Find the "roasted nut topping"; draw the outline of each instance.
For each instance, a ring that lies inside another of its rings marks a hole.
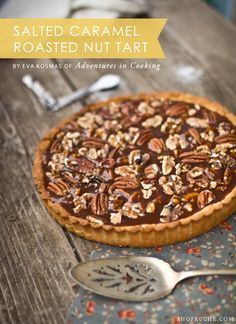
[[[168,222],[173,221],[179,218],[183,213],[183,207],[177,202],[176,204],[175,197],[175,196],[170,200],[169,204],[165,205],[162,210],[160,215],[162,216],[160,219],[161,222]]]
[[[86,196],[82,195],[83,196],[78,196],[73,199],[73,202],[75,206],[75,208],[73,209],[75,213],[77,213],[86,208],[87,203]]]
[[[62,151],[63,147],[61,143],[57,138],[52,144],[50,148],[50,153],[58,153]]]
[[[215,124],[216,122],[216,117],[215,113],[209,110],[205,110],[204,112],[203,110],[203,116],[209,123],[210,124]]]
[[[150,150],[159,154],[165,149],[165,144],[163,140],[164,139],[153,138],[149,141],[148,146],[148,147]]]
[[[123,215],[129,218],[137,218],[141,216],[144,216],[144,212],[143,214],[141,207],[139,203],[132,203],[126,202],[128,203],[125,203],[122,209]]]
[[[119,212],[115,213],[111,213],[110,220],[112,224],[116,225],[121,223],[122,217],[123,214],[121,210]]]
[[[140,187],[140,182],[137,180],[133,178],[129,177],[121,177],[116,180],[115,181],[109,188],[109,192],[110,194],[116,189],[136,189]]]
[[[99,148],[103,147],[106,143],[106,142],[97,138],[90,138],[86,139],[83,143],[83,146],[86,147],[92,147]]]
[[[151,127],[155,128],[161,125],[163,118],[159,115],[155,115],[155,116],[145,120],[146,121],[142,122],[142,126],[145,128],[147,128]]]
[[[80,158],[73,160],[68,160],[66,165],[70,170],[75,171],[82,173],[87,173],[92,172],[95,166],[96,165],[92,162],[86,159]]]
[[[172,135],[168,135],[170,136],[166,139],[166,146],[169,150],[173,151],[177,149],[178,148],[184,149],[189,146],[189,143],[187,142],[184,134],[178,135],[180,134],[176,134]]]
[[[209,124],[207,120],[194,117],[189,117],[191,118],[187,118],[187,121],[186,119],[187,124],[191,126],[191,127],[202,128],[208,128],[209,126]]]
[[[199,132],[198,133],[197,129],[193,128],[189,128],[189,134],[195,139],[198,144],[201,144],[201,138]]]
[[[208,162],[209,160],[209,156],[207,154],[200,152],[192,151],[190,152],[185,152],[179,155],[179,156],[181,159],[182,163],[191,163],[189,164],[195,163],[199,163]]]
[[[236,144],[236,134],[223,134],[225,135],[221,135],[215,138],[216,143],[219,144],[225,143]]]
[[[164,222],[169,222],[192,215],[209,204],[220,201],[231,191],[236,182],[236,127],[224,116],[201,106],[163,98],[156,100],[152,98],[146,99],[127,99],[115,102],[110,101],[96,109],[91,109],[63,126],[51,140],[43,158],[44,178],[45,187],[52,201],[56,204],[60,204],[74,216],[88,221],[99,226],[103,224],[117,226]]]
[[[159,178],[159,185],[162,187],[163,191],[166,195],[171,195],[178,194],[182,193],[183,189],[183,183],[180,177],[176,175],[172,175],[168,177],[163,176]]]
[[[231,125],[227,122],[224,122],[220,123],[217,129],[219,133],[219,135],[223,135],[228,134],[230,133],[232,128],[231,129]]]
[[[97,215],[104,215],[102,214],[106,213],[108,205],[108,195],[103,192],[99,192],[101,193],[94,194],[91,201],[91,208],[93,213]]]
[[[53,193],[59,196],[63,196],[63,195],[68,193],[69,191],[69,187],[63,180],[59,179],[54,182],[49,182],[47,189]]]
[[[199,195],[198,194],[197,203],[199,208],[201,209],[203,208],[214,200],[215,198],[214,193],[213,195],[212,191],[208,190],[203,190],[205,191],[201,191]]]
[[[144,172],[147,178],[150,179],[154,179],[156,175],[159,171],[159,169],[157,165],[158,164],[152,164],[148,166],[144,169]]]
[[[162,163],[162,171],[163,175],[168,175],[172,170],[175,165],[175,161],[174,157],[170,156],[164,156]]]
[[[173,117],[177,117],[182,115],[186,113],[188,108],[186,104],[182,103],[178,103],[171,106],[171,107],[166,110],[166,114],[169,116]]]
[[[146,102],[141,102],[138,106],[137,110],[138,110],[141,115],[148,116],[153,115],[155,113],[155,109],[153,107],[149,106],[150,105]]]
[[[123,177],[135,177],[137,174],[138,173],[135,167],[134,166],[130,166],[126,165],[128,166],[121,166],[116,168],[115,170],[115,174],[119,175]]]
[[[75,187],[77,187],[79,183],[79,179],[78,175],[75,177],[73,177],[72,173],[68,172],[64,172],[62,176],[65,181],[71,185]]]
[[[137,144],[138,145],[142,145],[146,143],[151,139],[153,135],[151,131],[149,130],[144,130],[142,131],[141,131],[138,137]]]

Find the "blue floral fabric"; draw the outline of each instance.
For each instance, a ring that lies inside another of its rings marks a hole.
[[[224,323],[231,323],[236,321],[236,284],[235,277],[231,276],[209,276],[205,277],[197,277],[188,279],[178,284],[173,293],[165,298],[154,302],[136,303],[124,302],[110,299],[96,295],[81,288],[80,289],[69,310],[66,319],[66,324],[88,323],[104,324],[119,323],[135,323],[140,324],[173,323],[171,324],[184,323],[199,322],[204,319],[211,320],[215,318]],[[186,271],[204,268],[225,268],[236,267],[235,256],[235,231],[236,227],[235,223],[236,215],[230,217],[228,220],[209,232],[189,241],[169,246],[152,248],[138,249],[112,247],[105,245],[97,244],[95,250],[91,253],[90,258],[94,259],[106,257],[133,255],[149,256],[156,257],[165,261],[169,262],[173,269],[177,271],[186,270]]]

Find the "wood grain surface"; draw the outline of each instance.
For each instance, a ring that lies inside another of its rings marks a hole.
[[[36,146],[40,138],[53,126],[64,117],[78,110],[82,105],[116,95],[157,90],[172,90],[188,92],[218,101],[236,113],[235,87],[236,81],[236,49],[235,45],[236,28],[221,17],[199,0],[159,1],[152,0],[152,17],[167,17],[168,21],[160,40],[167,57],[163,60],[153,60],[147,62],[160,63],[160,71],[148,70],[117,69],[112,71],[95,69],[88,70],[24,69],[12,69],[12,63],[38,62],[47,63],[58,62],[54,60],[35,61],[27,60],[18,61],[8,60],[0,60],[1,81],[0,86],[0,137],[1,151],[0,168],[1,172],[0,201],[1,232],[0,237],[0,323],[41,323],[63,323],[66,312],[78,289],[68,275],[68,269],[78,261],[88,259],[96,244],[81,239],[63,230],[47,213],[34,187],[31,174],[31,167]],[[21,78],[26,73],[30,73],[37,78],[52,92],[55,97],[69,93],[73,90],[91,83],[102,74],[107,72],[120,74],[123,80],[121,87],[117,90],[96,94],[55,114],[44,111],[34,95],[22,85]],[[119,64],[121,60],[109,60],[111,62]],[[93,60],[81,60],[94,63],[99,61]],[[133,60],[126,60],[128,67]],[[140,63],[146,60],[135,60]]]

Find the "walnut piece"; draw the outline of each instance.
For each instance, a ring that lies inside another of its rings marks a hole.
[[[112,224],[116,225],[121,223],[122,217],[123,215],[122,210],[120,210],[116,213],[111,213],[110,216],[110,220]]]
[[[137,174],[138,173],[136,168],[134,167],[136,166],[130,165],[125,166],[127,165],[123,166],[120,166],[115,169],[115,174],[119,175],[123,177],[135,177]]]
[[[144,216],[144,214],[139,203],[131,203],[127,202],[123,205],[122,209],[123,215],[129,218],[137,218],[141,216]]]
[[[190,117],[186,119],[186,123],[192,127],[201,128],[208,128],[209,126],[209,124],[207,120],[195,117]]]
[[[149,116],[154,114],[155,113],[155,109],[153,107],[149,106],[150,105],[146,102],[141,102],[138,106],[137,110],[138,110],[139,113],[143,116]]]
[[[142,121],[142,126],[145,128],[153,127],[155,128],[161,125],[163,119],[160,115],[156,115],[152,117],[147,119],[143,122]]]
[[[162,171],[163,175],[168,175],[172,170],[175,165],[175,161],[174,157],[170,156],[165,156],[163,157],[162,166]]]

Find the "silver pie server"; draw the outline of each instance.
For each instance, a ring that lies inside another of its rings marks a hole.
[[[121,83],[121,79],[118,75],[112,74],[107,74],[102,76],[94,83],[86,88],[82,88],[71,93],[67,95],[55,99],[50,92],[46,90],[43,86],[38,80],[34,80],[30,74],[23,75],[22,81],[28,88],[32,90],[39,100],[45,109],[52,112],[55,112],[84,97],[92,94],[96,92],[101,91],[108,90],[116,87]]]
[[[184,279],[195,276],[216,275],[236,275],[236,269],[217,269],[186,271],[177,272],[172,269],[168,263],[156,258],[151,257],[133,256],[127,256],[129,257],[108,258],[95,260],[91,261],[83,262],[73,267],[70,271],[72,278],[84,288],[103,296],[127,301],[142,302],[156,300],[169,295],[178,283]]]

